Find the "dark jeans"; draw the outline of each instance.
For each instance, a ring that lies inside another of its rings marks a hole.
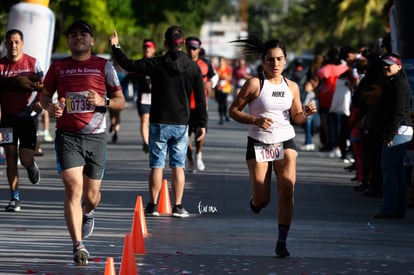
[[[220,122],[222,122],[223,118],[223,117],[227,120],[228,120],[227,109],[227,98],[228,94],[220,90],[216,90],[215,93],[215,98],[218,103],[218,109]]]
[[[382,135],[377,131],[372,128],[362,134],[362,138],[363,146],[362,144],[363,152],[363,182],[368,183],[368,187],[374,191],[380,193],[382,189],[383,181],[381,166],[381,158],[383,142]]]
[[[381,213],[401,216],[405,216],[406,212],[406,185],[404,161],[406,147],[408,143],[404,143],[399,145],[390,147],[384,144],[382,148],[381,164],[383,175],[382,203],[381,208]]]
[[[329,147],[330,145],[328,129],[328,117],[329,109],[322,107],[320,107],[318,111],[320,120],[319,134],[320,142],[322,146],[323,149],[330,149]]]
[[[328,117],[328,125],[329,141],[329,145],[333,150],[335,147],[339,147],[341,151],[342,157],[346,157],[347,147],[347,140],[350,134],[349,131],[349,116],[329,112]]]

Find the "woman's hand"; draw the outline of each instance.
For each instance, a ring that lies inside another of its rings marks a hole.
[[[273,122],[274,122],[273,119],[265,117],[257,117],[254,122],[255,125],[263,129],[267,129],[272,126]]]
[[[317,112],[317,109],[313,102],[310,103],[304,106],[304,108],[303,112],[306,117],[310,116]]]

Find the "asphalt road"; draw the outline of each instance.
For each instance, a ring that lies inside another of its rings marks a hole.
[[[272,202],[258,215],[251,213],[248,202],[250,195],[249,178],[244,159],[247,127],[232,121],[218,126],[216,103],[212,101],[209,108],[209,126],[203,154],[206,167],[206,171],[186,174],[186,186],[183,203],[185,208],[192,214],[189,218],[179,219],[166,216],[145,219],[149,233],[144,239],[146,253],[135,255],[138,274],[297,274],[301,275],[320,274],[414,274],[414,211],[409,209],[407,218],[402,220],[376,220],[371,217],[380,207],[380,198],[366,198],[353,190],[353,184],[350,180],[354,175],[343,168],[349,166],[338,159],[329,159],[324,152],[299,152],[295,196],[295,213],[288,240],[289,258],[279,259],[273,256],[277,234],[276,205],[276,187],[272,191]],[[72,247],[63,216],[63,186],[56,171],[53,143],[42,144],[45,155],[36,159],[43,174],[40,184],[36,186],[31,185],[24,169],[20,167],[22,211],[18,213],[0,212],[0,274],[104,274],[107,257],[114,257],[115,269],[119,272],[125,237],[131,230],[136,198],[141,195],[145,205],[148,197],[148,157],[142,152],[138,118],[135,110],[131,104],[122,114],[122,127],[117,144],[109,143],[107,169],[102,188],[102,201],[96,212],[95,232],[85,243],[91,255],[90,264],[85,267],[75,267],[72,260]],[[9,197],[4,164],[0,169],[1,204],[6,206]],[[297,128],[296,144],[300,145],[303,141],[302,128]],[[169,181],[170,173],[166,168],[164,178]]]

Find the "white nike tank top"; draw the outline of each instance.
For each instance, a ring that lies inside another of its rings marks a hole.
[[[290,116],[289,111],[291,107],[293,98],[292,94],[284,78],[282,78],[282,82],[278,84],[273,84],[265,78],[263,86],[258,97],[249,103],[249,113],[254,116],[268,117],[273,119],[274,123],[267,129],[263,129],[255,125],[250,125],[248,133],[248,136],[266,144],[272,144],[282,142],[291,139],[296,135],[293,127],[290,122]]]

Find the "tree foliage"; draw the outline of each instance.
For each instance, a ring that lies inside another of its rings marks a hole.
[[[356,47],[361,44],[368,44],[372,45],[377,38],[383,36],[385,30],[386,18],[384,15],[384,8],[389,1],[387,0],[367,0],[363,6],[359,0],[309,0],[305,1],[298,1],[290,5],[288,14],[283,14],[277,3],[273,4],[269,11],[261,9],[262,5],[257,4],[250,7],[251,8],[250,15],[255,14],[263,21],[259,23],[264,26],[274,26],[267,29],[258,27],[256,22],[249,22],[249,27],[253,30],[258,30],[266,36],[281,39],[291,48],[297,51],[312,50],[316,48],[320,50],[326,50],[332,46],[347,45]]]

